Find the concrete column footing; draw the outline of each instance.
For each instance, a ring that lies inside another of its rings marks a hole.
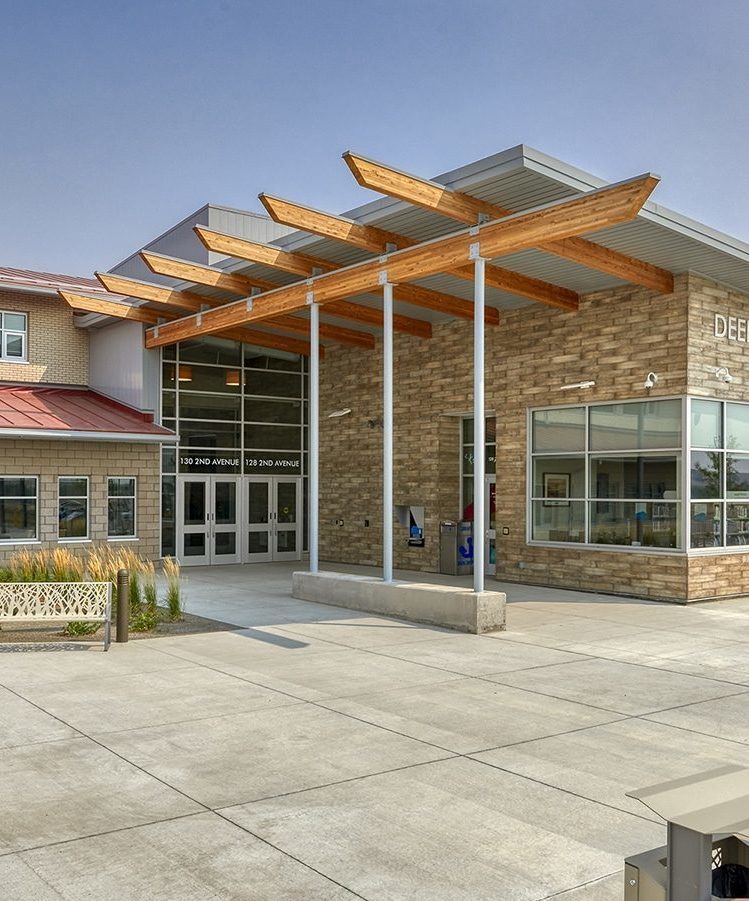
[[[432,584],[395,581],[387,583],[373,577],[334,572],[312,572],[301,571],[293,573],[292,595],[296,598],[339,607],[409,620],[475,634],[505,630],[506,594],[496,591],[475,592],[471,589]]]

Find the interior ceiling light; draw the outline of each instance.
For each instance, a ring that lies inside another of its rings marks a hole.
[[[586,389],[594,387],[596,384],[595,380],[585,380],[579,382],[567,384],[560,386],[559,390],[567,390]]]
[[[191,366],[183,365],[179,365],[178,370],[178,382],[192,382],[192,370]]]
[[[226,373],[226,378],[225,382],[227,386],[239,386],[240,382],[240,372],[235,370],[231,370]]]
[[[328,414],[327,418],[339,418],[347,415],[352,412],[350,408],[345,408],[338,410],[334,411]]]

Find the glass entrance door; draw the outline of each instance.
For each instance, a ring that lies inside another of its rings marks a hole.
[[[496,475],[485,476],[485,492],[484,497],[486,524],[485,535],[485,545],[484,566],[485,574],[494,575],[496,571]]]
[[[247,541],[246,562],[264,562],[301,559],[301,479],[297,477],[252,476],[248,478],[246,487],[247,507],[246,527],[247,531]]]
[[[241,558],[239,534],[238,495],[238,478],[217,476],[191,476],[180,479],[178,500],[178,521],[179,525],[178,556],[183,565],[191,565],[229,563],[239,563]]]

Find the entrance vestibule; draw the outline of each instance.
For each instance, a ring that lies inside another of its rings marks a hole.
[[[178,477],[177,506],[178,535],[177,542],[178,557],[183,565],[230,564],[302,559],[302,479],[298,477],[276,476],[239,476],[187,475]]]

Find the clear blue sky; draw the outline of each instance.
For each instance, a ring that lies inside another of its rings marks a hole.
[[[107,268],[207,201],[256,210],[261,189],[337,212],[375,197],[355,184],[339,155],[349,148],[427,177],[523,142],[613,181],[651,169],[664,178],[653,199],[749,241],[749,102],[749,2],[745,0],[359,0],[130,0],[2,1],[0,110],[1,264],[83,275]]]

